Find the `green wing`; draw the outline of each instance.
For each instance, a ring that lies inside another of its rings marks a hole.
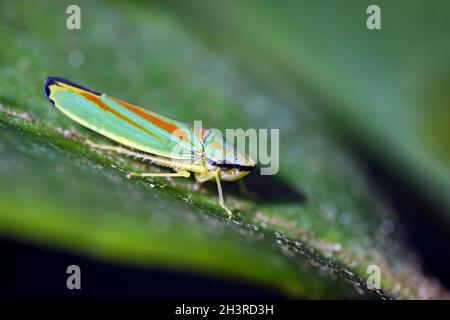
[[[201,155],[203,148],[202,143],[189,125],[116,99],[107,95],[95,92],[63,79],[50,77],[46,81],[45,88],[48,99],[53,105],[70,118],[84,126],[117,142],[129,147],[142,151],[169,158],[195,161]]]

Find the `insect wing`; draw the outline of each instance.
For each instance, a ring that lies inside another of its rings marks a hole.
[[[202,153],[202,143],[187,124],[127,103],[104,94],[92,91],[64,79],[49,77],[45,85],[46,94],[52,104],[71,119],[92,130],[122,144],[138,150],[169,158],[195,161],[196,155]]]

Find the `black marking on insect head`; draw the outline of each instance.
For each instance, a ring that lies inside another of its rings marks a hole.
[[[239,171],[246,171],[250,172],[254,170],[255,168],[255,166],[248,166],[237,164],[228,163],[224,162],[209,160],[210,164],[214,166],[218,167],[222,169],[226,169],[229,170],[234,168],[238,170]]]

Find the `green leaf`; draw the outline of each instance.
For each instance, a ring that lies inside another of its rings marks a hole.
[[[359,165],[332,135],[318,113],[305,103],[293,106],[292,101],[273,92],[222,56],[209,51],[170,14],[157,8],[134,4],[81,2],[83,30],[66,30],[64,4],[43,3],[36,7],[25,1],[2,3],[0,13],[1,77],[0,96],[0,234],[100,258],[145,266],[155,265],[241,279],[272,288],[296,297],[317,298],[418,298],[445,297],[447,293],[435,282],[424,277],[411,256],[392,235],[396,225],[395,215],[375,189],[371,187]],[[198,188],[193,181],[180,179],[126,179],[128,170],[155,171],[159,168],[113,154],[91,150],[84,142],[85,138],[111,143],[82,128],[65,117],[49,104],[43,93],[43,83],[48,75],[64,77],[93,89],[186,121],[201,119],[206,126],[221,128],[280,128],[280,173],[275,177],[249,177],[252,197],[227,187],[226,201],[236,214],[235,220],[229,221],[217,202],[214,185]],[[382,290],[370,290],[366,288],[367,266],[377,264],[382,271]],[[74,51],[79,62],[73,62]]]

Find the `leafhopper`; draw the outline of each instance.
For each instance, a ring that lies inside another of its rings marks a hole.
[[[251,172],[255,167],[256,163],[249,155],[239,151],[220,134],[211,129],[198,128],[151,111],[114,98],[106,94],[93,91],[64,79],[55,77],[48,77],[45,83],[45,92],[48,99],[54,106],[71,119],[84,126],[120,144],[119,146],[100,145],[87,141],[91,146],[98,149],[111,151],[145,160],[157,165],[171,168],[173,172],[162,173],[130,172],[127,177],[182,177],[189,178],[192,172],[199,183],[215,179],[217,186],[219,203],[231,219],[233,213],[224,203],[221,181],[234,181],[242,178]]]

